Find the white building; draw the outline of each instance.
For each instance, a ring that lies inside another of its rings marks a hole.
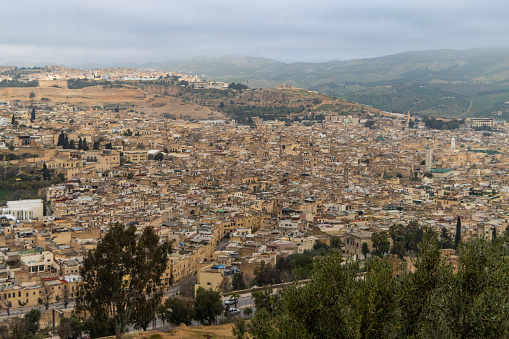
[[[29,199],[31,200],[8,201],[6,207],[0,207],[0,215],[10,215],[14,216],[17,220],[29,220],[38,219],[43,217],[43,201],[40,199]]]
[[[37,273],[48,272],[52,267],[56,269],[58,266],[54,261],[54,257],[52,252],[46,251],[39,251],[35,250],[33,251],[25,251],[19,252],[20,256],[21,266],[25,268],[29,273]]]

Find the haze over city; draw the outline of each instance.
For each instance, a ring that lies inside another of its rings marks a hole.
[[[483,47],[503,47],[508,40],[509,24],[505,17],[509,9],[509,3],[500,0],[478,1],[441,1],[413,2],[394,0],[381,2],[370,0],[352,3],[343,1],[271,1],[263,0],[255,2],[209,1],[168,2],[160,1],[98,1],[76,2],[54,0],[44,1],[7,2],[3,5],[0,23],[0,64],[23,65],[61,64],[70,65],[97,63],[107,65],[120,65],[175,60],[206,55],[244,55],[270,58],[284,62],[341,60],[374,57],[408,51],[440,49],[463,49]]]

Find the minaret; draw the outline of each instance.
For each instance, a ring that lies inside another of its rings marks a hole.
[[[451,149],[455,149],[455,138],[457,137],[453,136],[451,140]]]
[[[407,121],[407,126],[409,124],[410,120],[410,113],[411,112],[407,111],[407,115],[406,119]]]
[[[426,148],[425,151],[425,161],[426,171],[427,171],[431,170],[432,166],[432,152],[431,148]]]

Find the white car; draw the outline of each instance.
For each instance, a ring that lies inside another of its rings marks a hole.
[[[240,310],[236,308],[229,308],[229,313],[232,315],[238,315],[240,314]]]

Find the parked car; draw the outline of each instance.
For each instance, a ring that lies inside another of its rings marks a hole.
[[[236,308],[229,308],[229,313],[232,315],[238,315],[240,314],[240,310]]]
[[[224,303],[226,307],[227,306],[234,305],[235,303],[236,302],[232,299],[228,299],[230,300],[226,300]]]

